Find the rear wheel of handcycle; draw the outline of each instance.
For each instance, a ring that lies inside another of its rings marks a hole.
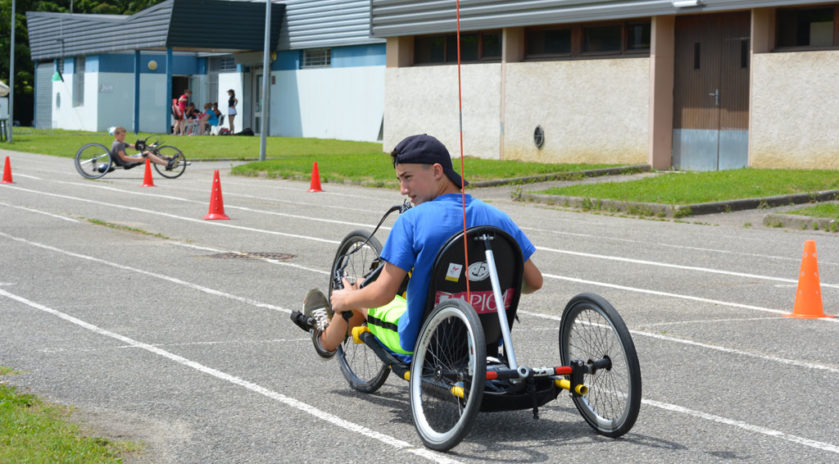
[[[95,179],[100,178],[109,172],[112,161],[108,150],[104,145],[97,143],[90,143],[81,147],[77,152],[75,156],[75,166],[78,173],[86,178]]]
[[[442,302],[427,316],[419,334],[410,371],[410,405],[415,426],[424,444],[431,449],[445,451],[457,445],[467,434],[478,411],[483,397],[486,373],[486,345],[483,329],[480,320],[472,307],[459,298]]]
[[[176,178],[182,175],[186,168],[187,163],[185,157],[179,149],[173,146],[160,146],[157,151],[159,156],[165,160],[176,159],[172,169],[167,171],[165,166],[154,164],[155,170],[161,175],[167,178]]]
[[[390,372],[390,368],[364,343],[356,344],[350,334],[338,348],[337,356],[342,373],[352,388],[365,393],[372,393],[379,389],[385,382]],[[343,276],[352,281],[362,281],[366,275],[379,265],[379,257],[382,247],[378,240],[365,231],[357,230],[347,235],[340,244],[331,268],[329,284],[329,294],[330,298],[334,287],[333,277],[338,267],[345,264]]]
[[[637,419],[641,402],[641,371],[633,341],[623,320],[609,302],[597,295],[586,293],[575,296],[568,304],[562,315],[559,337],[560,358],[563,365],[568,365],[573,360],[579,360],[587,364],[600,361],[607,366],[585,375],[582,382],[589,388],[586,395],[571,397],[586,422],[599,433],[611,437],[618,437],[629,431]]]

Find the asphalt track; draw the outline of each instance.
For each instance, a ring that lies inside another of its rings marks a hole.
[[[390,462],[769,462],[839,462],[839,322],[835,319],[804,320],[781,317],[792,310],[804,239],[816,239],[825,312],[839,314],[839,242],[834,234],[741,226],[728,221],[698,223],[648,220],[580,213],[512,202],[504,188],[473,191],[508,212],[525,230],[539,249],[533,259],[547,277],[542,291],[522,298],[519,323],[513,331],[519,362],[533,367],[557,364],[559,315],[568,299],[583,291],[599,293],[616,306],[632,331],[643,371],[643,406],[632,432],[617,440],[597,436],[565,395],[543,407],[538,421],[527,411],[481,414],[464,442],[445,455],[424,449],[413,427],[406,384],[393,376],[377,394],[365,395],[350,390],[334,361],[320,362],[306,336],[287,319],[310,287],[325,288],[334,250],[343,236],[355,229],[370,229],[388,206],[402,202],[398,192],[324,183],[325,193],[307,193],[308,183],[229,176],[230,163],[195,163],[176,181],[155,177],[156,187],[142,188],[143,168],[112,173],[97,182],[80,179],[69,159],[11,153],[14,184],[0,186],[0,364],[23,372],[3,379],[52,400],[76,406],[80,418],[112,436],[146,441],[148,448],[139,461],[159,463]],[[213,169],[220,169],[225,210],[231,221],[206,221]],[[132,231],[103,226],[92,220],[136,229]]]

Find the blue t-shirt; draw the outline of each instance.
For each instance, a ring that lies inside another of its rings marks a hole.
[[[208,114],[208,124],[212,126],[217,126],[219,122],[218,117],[212,109],[209,109],[206,114]]]
[[[400,215],[385,243],[381,257],[388,262],[406,271],[412,271],[407,290],[407,310],[398,323],[398,331],[401,345],[404,350],[412,352],[417,339],[425,308],[431,271],[437,254],[448,239],[456,233],[463,230],[463,213],[460,193],[440,195],[432,201],[422,203]],[[535,251],[535,247],[513,221],[505,213],[490,205],[466,195],[466,216],[467,228],[480,225],[496,226],[510,234],[516,240],[522,251],[523,258],[526,262]]]

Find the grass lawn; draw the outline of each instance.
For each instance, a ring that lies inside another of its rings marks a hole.
[[[16,388],[0,382],[0,462],[5,463],[31,462],[36,463],[122,463],[119,453],[139,451],[139,445],[128,442],[115,443],[101,438],[93,438],[82,436],[77,426],[67,421],[70,411],[67,407],[46,404],[35,396],[17,392]],[[0,366],[0,379],[5,375],[14,374],[10,369]]]
[[[350,181],[372,186],[389,186],[397,184],[390,154],[380,153],[372,156],[368,154],[345,154],[338,156],[319,156],[313,155],[285,156],[280,159],[250,163],[232,168],[234,174],[250,176],[265,175],[270,178],[310,179],[313,163],[317,161],[321,182],[339,182]],[[464,160],[465,179],[471,182],[519,177],[553,173],[571,172],[609,167],[616,165],[572,164],[553,164],[513,161],[490,160],[467,157]],[[454,170],[460,172],[460,159],[453,159]]]
[[[266,161],[250,163],[234,168],[233,174],[277,178],[310,179],[314,162],[317,162],[322,182],[342,182],[346,180],[377,186],[394,185],[395,177],[389,154],[382,153],[382,143],[345,141],[341,140],[285,137],[268,137],[266,141]],[[137,136],[129,132],[126,139],[131,142],[149,136],[151,141],[158,139],[163,143],[176,146],[190,159],[230,159],[239,160],[258,159],[260,138],[256,136],[178,136],[142,133]],[[77,150],[86,143],[96,142],[110,147],[113,137],[104,132],[49,130],[15,127],[14,144],[0,143],[0,148],[67,157],[74,157]],[[493,160],[465,157],[464,166],[467,181],[490,180],[586,170],[617,166],[613,164],[555,164]],[[460,171],[459,158],[453,160],[456,170]]]
[[[182,151],[188,159],[227,159],[242,160],[259,158],[260,138],[256,136],[179,136],[160,134],[141,133],[136,135],[129,131],[125,141],[133,143],[136,139],[148,137],[150,142],[158,140],[163,144],[174,145]],[[94,132],[14,127],[14,143],[0,143],[0,148],[24,152],[38,153],[72,158],[82,145],[94,142],[110,147],[114,139],[106,132]],[[381,143],[360,142],[319,139],[284,137],[269,137],[266,141],[266,158],[277,158],[291,156],[322,156],[346,154],[360,154],[373,155],[381,154]]]
[[[788,211],[784,214],[802,215],[806,216],[839,220],[839,203],[824,203],[805,208]]]
[[[638,202],[670,204],[689,204],[802,193],[839,189],[839,172],[824,170],[782,170],[745,168],[736,170],[697,173],[685,172],[671,173],[634,181],[579,185],[543,190],[536,193]]]

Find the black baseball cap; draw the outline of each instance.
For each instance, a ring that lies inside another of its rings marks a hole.
[[[402,163],[423,164],[432,164],[439,163],[442,167],[447,177],[458,187],[462,185],[469,185],[453,168],[450,154],[444,145],[434,137],[426,134],[420,134],[407,137],[398,144],[393,151],[393,159],[394,167],[398,164]]]

